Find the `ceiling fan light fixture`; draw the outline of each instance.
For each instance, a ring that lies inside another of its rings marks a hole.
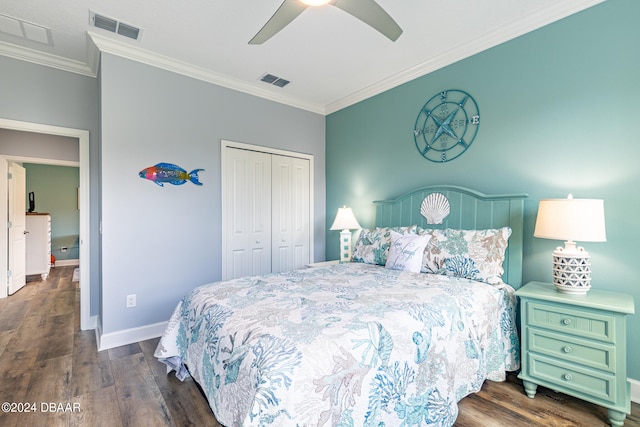
[[[325,5],[332,5],[355,17],[379,32],[392,41],[396,41],[398,37],[402,34],[402,30],[389,14],[374,0],[283,0],[280,6],[258,33],[249,41],[249,44],[256,45],[264,43],[284,28],[309,7],[321,7]]]
[[[302,3],[308,6],[320,6],[328,4],[332,0],[300,0],[301,2]]]

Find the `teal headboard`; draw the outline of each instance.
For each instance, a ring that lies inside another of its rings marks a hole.
[[[523,234],[524,200],[528,194],[488,195],[462,187],[438,185],[419,188],[391,200],[375,201],[376,209],[376,226],[381,227],[417,225],[424,228],[486,229],[490,228],[511,227],[512,231],[503,265],[505,272],[503,277],[505,282],[516,288],[520,288],[522,281]],[[421,205],[425,197],[432,193],[443,193],[449,201],[451,213],[441,224],[428,224],[420,212]]]

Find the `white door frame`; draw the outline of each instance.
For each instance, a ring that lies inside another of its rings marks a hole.
[[[221,187],[222,195],[221,200],[225,200],[225,181],[226,174],[224,169],[226,164],[225,155],[226,148],[234,148],[292,157],[300,158],[309,160],[309,212],[310,218],[309,231],[309,250],[310,262],[314,261],[314,251],[315,247],[314,242],[314,190],[315,186],[314,181],[314,155],[290,151],[268,147],[226,140],[221,140]],[[225,251],[227,235],[224,227],[225,221],[225,211],[223,207],[222,212],[222,273],[226,272],[225,261]]]
[[[76,138],[79,142],[79,162],[62,161],[47,159],[11,156],[5,155],[7,159],[19,162],[49,164],[68,166],[79,166],[80,198],[79,237],[80,244],[79,253],[81,266],[80,271],[80,326],[82,330],[96,329],[96,317],[92,318],[90,312],[90,304],[91,300],[90,271],[91,264],[90,255],[90,176],[89,131],[6,119],[0,118],[0,128]],[[5,260],[0,259],[0,277],[6,278],[8,269]],[[0,224],[7,224],[6,210],[0,208]],[[3,225],[0,235],[0,242],[7,242],[7,229]],[[6,297],[7,289],[4,285],[0,287],[0,298]]]

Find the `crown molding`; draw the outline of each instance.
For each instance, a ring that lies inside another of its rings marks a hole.
[[[87,64],[88,68],[92,70],[93,74],[97,77],[99,71],[100,57],[100,51],[92,39],[87,32],[86,37]]]
[[[88,36],[100,52],[114,55],[196,79],[280,103],[319,114],[324,114],[324,106],[306,102],[296,98],[281,95],[262,89],[244,81],[181,61],[111,39],[93,32],[87,31]]]
[[[0,41],[0,55],[90,77],[97,78],[101,52],[112,54],[189,77],[290,106],[324,115],[325,111],[324,106],[318,104],[306,102],[296,98],[277,94],[255,86],[250,83],[164,56],[158,54],[109,39],[93,32],[87,30],[87,63],[71,60],[13,44]]]
[[[496,30],[488,32],[470,42],[452,49],[442,54],[393,75],[325,106],[325,114],[330,114],[420,77],[508,41],[598,4],[602,3],[607,0],[571,0],[557,3],[536,13],[510,23]]]
[[[42,52],[13,44],[0,41],[0,55],[9,57],[15,59],[49,67],[90,77],[96,77],[95,72],[86,64],[81,62]]]
[[[87,62],[83,63],[4,42],[0,42],[0,55],[86,76],[97,78],[101,51],[172,72],[265,99],[322,115],[330,114],[464,59],[593,6],[602,3],[607,0],[564,0],[521,19],[512,22],[496,30],[490,31],[473,40],[361,89],[353,93],[326,105],[308,102],[298,98],[272,92],[249,82],[238,79],[114,40],[94,32],[87,30]]]

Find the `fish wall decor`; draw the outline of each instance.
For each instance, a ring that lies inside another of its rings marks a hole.
[[[144,179],[150,180],[162,188],[166,182],[175,185],[181,185],[188,181],[192,182],[193,184],[201,186],[202,184],[199,180],[198,173],[205,170],[203,169],[195,169],[188,173],[186,170],[174,164],[168,163],[159,163],[155,165],[144,169],[139,172],[139,176]]]

